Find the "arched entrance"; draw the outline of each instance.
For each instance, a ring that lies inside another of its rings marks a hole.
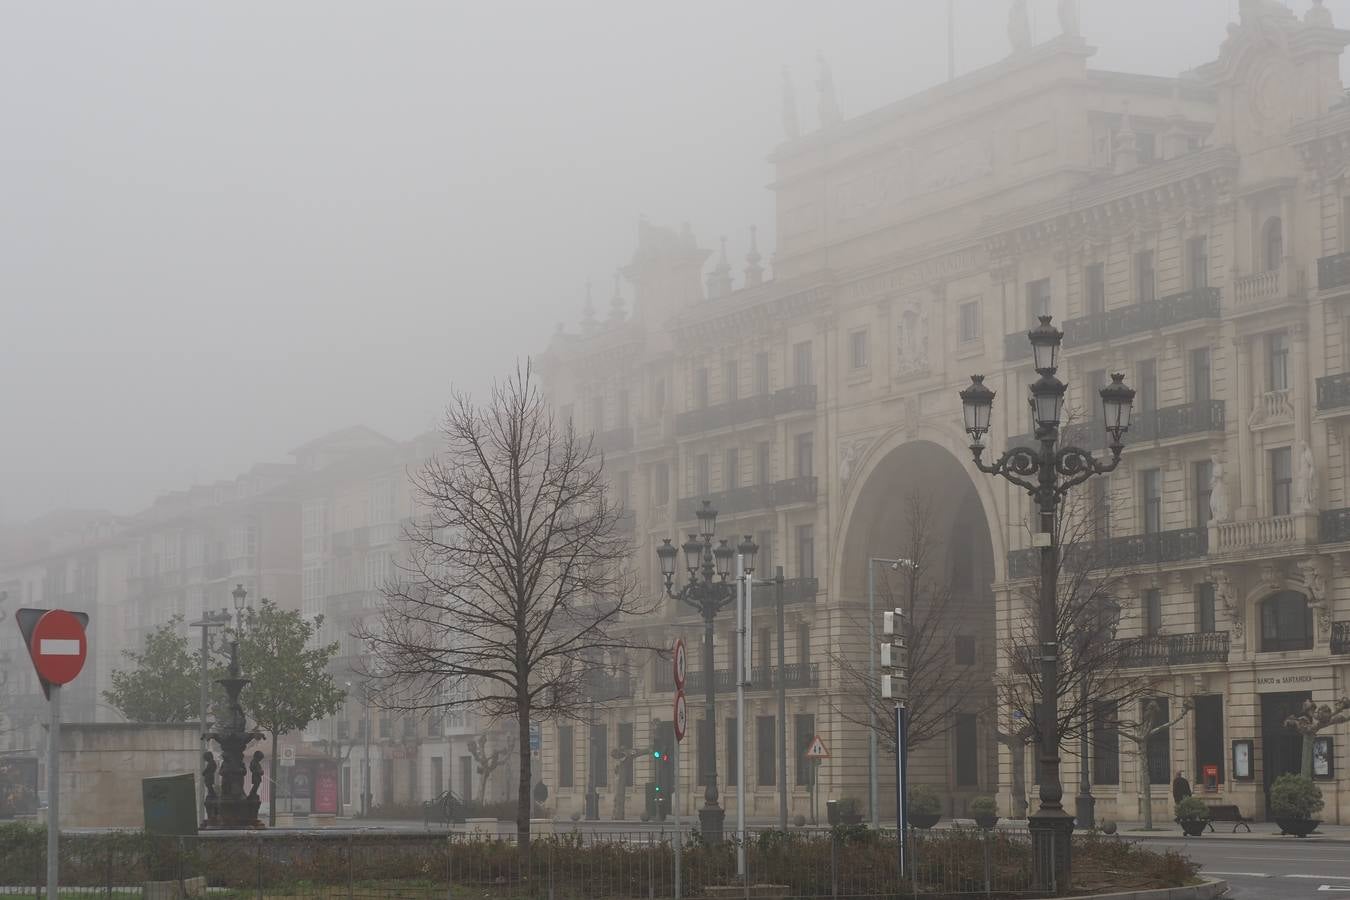
[[[927,784],[943,797],[944,814],[964,816],[967,802],[978,795],[998,792],[997,723],[993,677],[996,664],[995,607],[991,586],[996,574],[996,539],[990,530],[992,507],[961,461],[937,439],[900,440],[869,455],[850,490],[833,569],[835,593],[843,600],[838,635],[865,666],[867,658],[869,566],[873,576],[878,634],[881,611],[897,604],[910,614],[914,739],[911,745],[910,784]],[[881,784],[879,808],[885,814],[894,810],[894,757],[883,734],[884,752],[878,762]],[[916,579],[906,567],[872,561],[916,558],[924,562]],[[839,685],[843,693],[860,693],[869,685],[865,682]],[[863,761],[861,795],[866,796],[867,767]]]

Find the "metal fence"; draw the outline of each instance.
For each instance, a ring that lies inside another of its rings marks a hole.
[[[59,892],[64,900],[141,896],[144,882],[179,882],[208,893],[211,898],[329,898],[397,900],[427,897],[496,900],[592,900],[688,897],[876,898],[1013,897],[1032,896],[1030,842],[1026,831],[958,829],[914,833],[908,842],[906,872],[899,872],[895,832],[874,832],[860,826],[815,832],[751,831],[745,836],[745,877],[738,874],[738,843],[733,839],[707,846],[693,836],[683,837],[677,895],[674,836],[669,832],[585,832],[534,836],[524,853],[513,836],[452,833],[267,832],[175,838],[149,837],[138,833],[62,835]],[[45,847],[40,839],[0,843],[0,893],[44,897]],[[170,883],[164,896],[175,896],[178,887]]]

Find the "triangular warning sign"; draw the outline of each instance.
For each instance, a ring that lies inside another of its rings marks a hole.
[[[808,747],[805,756],[810,759],[822,759],[830,757],[830,753],[819,735],[815,735]]]

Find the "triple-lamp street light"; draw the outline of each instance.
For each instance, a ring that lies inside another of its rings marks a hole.
[[[1074,820],[1062,807],[1058,724],[1058,695],[1057,588],[1058,548],[1055,541],[1056,509],[1069,490],[1093,476],[1112,472],[1120,462],[1124,435],[1129,428],[1134,391],[1123,383],[1123,374],[1111,374],[1112,382],[1100,391],[1111,458],[1108,462],[1098,462],[1090,451],[1072,446],[1057,446],[1066,385],[1055,376],[1063,333],[1051,324],[1051,316],[1040,316],[1038,326],[1028,332],[1038,378],[1030,387],[1030,400],[1039,447],[1015,447],[1007,450],[992,464],[983,462],[984,436],[990,429],[995,392],[984,384],[984,375],[971,375],[971,385],[961,392],[965,428],[972,440],[970,447],[976,468],[988,474],[998,475],[1027,491],[1039,508],[1039,525],[1032,544],[1041,550],[1038,625],[1041,701],[1034,717],[1039,737],[1039,810],[1028,819],[1033,842],[1033,870],[1037,888],[1057,890],[1069,886],[1071,875],[1071,836]]]
[[[707,746],[714,748],[706,760],[707,778],[704,806],[699,809],[700,829],[704,839],[714,843],[722,840],[725,811],[718,805],[715,702],[714,637],[714,618],[718,612],[735,602],[738,584],[732,579],[734,558],[739,554],[743,557],[743,571],[747,577],[753,573],[755,557],[759,548],[747,534],[736,548],[726,539],[715,539],[717,511],[707,499],[697,513],[700,531],[688,534],[688,540],[678,549],[666,538],[657,550],[667,595],[683,602],[700,613],[704,622],[702,675],[705,693],[705,722],[701,727],[707,729]],[[682,588],[675,590],[676,559],[680,548],[684,551],[688,580]]]

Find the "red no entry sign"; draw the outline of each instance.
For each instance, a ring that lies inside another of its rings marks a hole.
[[[86,614],[59,610],[22,609],[17,611],[16,618],[25,638],[36,671],[44,685],[63,685],[73,680],[81,671],[87,657],[87,641],[85,628],[88,618]]]

